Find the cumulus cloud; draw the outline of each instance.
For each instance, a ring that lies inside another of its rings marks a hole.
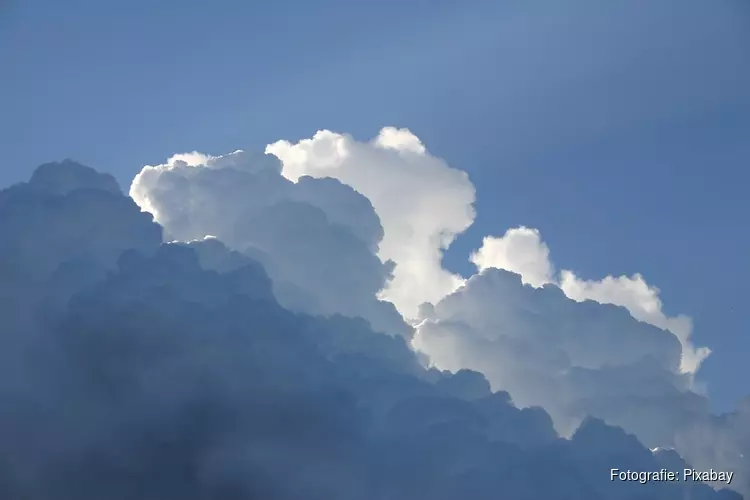
[[[64,300],[67,293],[67,278],[88,281],[96,280],[113,267],[122,251],[132,248],[147,252],[156,248],[162,241],[161,227],[153,223],[151,216],[139,212],[132,200],[123,196],[115,179],[111,176],[68,160],[60,163],[45,164],[37,168],[28,183],[18,184],[0,192],[0,315],[6,328],[30,329],[38,318],[31,305],[41,306],[42,301],[50,308],[56,300]]]
[[[490,268],[504,269],[519,274],[525,284],[538,287],[553,281],[554,270],[549,258],[549,249],[541,239],[539,230],[521,226],[517,228],[510,229],[501,237],[486,236],[483,240],[482,246],[470,256],[471,262],[481,271]]]
[[[720,416],[712,415],[703,415],[701,419],[697,419],[689,424],[678,429],[675,436],[676,447],[687,457],[691,457],[695,467],[734,470],[737,476],[732,488],[741,492],[747,497],[750,492],[750,468],[748,464],[748,453],[750,453],[750,397],[745,397],[732,412]]]
[[[483,374],[461,369],[454,374],[424,368],[403,337],[375,333],[365,320],[338,315],[318,316],[291,313],[276,302],[273,281],[260,262],[210,236],[183,243],[159,244],[160,229],[128,199],[112,189],[108,178],[70,164],[59,164],[50,184],[32,182],[0,192],[4,208],[3,228],[18,230],[27,246],[66,241],[64,235],[87,236],[67,245],[25,253],[5,251],[17,259],[17,283],[33,282],[41,275],[35,259],[41,258],[68,293],[52,316],[39,317],[33,332],[4,323],[2,347],[17,343],[17,363],[0,363],[0,497],[36,500],[245,499],[492,499],[501,491],[515,499],[558,498],[627,499],[636,493],[657,499],[737,499],[738,495],[696,482],[682,484],[609,482],[609,465],[658,471],[660,460],[626,432],[587,418],[569,440],[557,437],[548,414],[542,408],[516,408],[507,392],[493,392]],[[37,205],[48,217],[31,218],[19,209]],[[106,230],[94,222],[109,217]],[[69,207],[64,214],[53,216],[59,206]],[[29,302],[45,301],[43,297],[26,296]],[[91,219],[67,215],[89,212]],[[153,197],[158,212],[164,200]],[[107,271],[89,275],[90,267]]]
[[[239,150],[219,157],[196,152],[175,155],[163,164],[143,167],[125,198],[112,178],[72,162],[41,166],[28,182],[0,192],[0,231],[13,237],[0,242],[1,297],[0,402],[0,496],[35,500],[244,498],[411,499],[495,498],[500,489],[513,498],[739,498],[735,493],[698,484],[641,484],[610,482],[609,469],[659,470],[665,463],[736,471],[735,490],[749,493],[747,405],[728,415],[712,415],[707,398],[692,391],[692,376],[707,352],[691,345],[689,318],[664,315],[658,290],[639,275],[586,282],[567,269],[557,273],[539,231],[522,226],[499,237],[488,236],[470,258],[480,272],[466,280],[441,268],[442,253],[473,220],[474,189],[465,174],[430,155],[420,140],[406,129],[386,128],[369,143],[325,130],[295,144],[284,140],[268,146],[265,156]],[[676,451],[652,453],[647,447],[671,448]]]
[[[658,291],[639,274],[584,281],[569,269],[555,273],[549,250],[538,230],[522,227],[508,230],[502,237],[485,237],[481,247],[469,257],[480,271],[466,285],[428,309],[413,341],[415,348],[428,355],[432,365],[452,371],[469,368],[485,373],[495,390],[507,390],[521,406],[541,406],[550,412],[558,430],[564,434],[572,433],[580,421],[591,414],[630,431],[649,446],[677,448],[692,464],[737,471],[736,489],[749,492],[746,481],[748,442],[741,412],[720,417],[711,416],[709,401],[694,390],[693,376],[711,350],[691,343],[692,323],[688,316],[666,316]]]
[[[485,236],[482,246],[471,255],[471,260],[480,271],[490,268],[504,269],[519,274],[523,282],[535,287],[553,283],[560,287],[569,298],[579,301],[592,300],[602,304],[612,304],[625,307],[635,319],[645,322],[672,333],[678,338],[682,346],[682,355],[680,369],[683,373],[695,373],[704,359],[711,353],[707,347],[695,347],[691,340],[692,330],[692,320],[683,314],[672,318],[663,312],[663,304],[659,297],[660,289],[647,283],[641,274],[630,276],[607,276],[600,280],[583,280],[570,270],[562,270],[557,279],[550,257],[550,252],[539,231],[521,226],[517,228],[510,229],[501,237]]]
[[[591,303],[579,304],[569,299],[555,285],[537,289],[522,285],[519,275],[496,269],[490,269],[471,278],[464,287],[439,302],[420,326],[413,342],[416,348],[428,354],[436,366],[454,371],[461,368],[473,368],[485,374],[496,390],[507,390],[521,406],[543,406],[551,412],[561,430],[570,431],[582,417],[575,405],[594,396],[609,396],[616,390],[628,394],[645,395],[651,388],[661,397],[660,388],[647,385],[638,377],[632,382],[615,373],[606,383],[594,386],[583,380],[572,381],[573,377],[596,376],[618,368],[639,365],[645,361],[657,374],[657,381],[676,371],[679,364],[680,346],[674,336],[657,328],[634,321],[623,309]],[[667,389],[682,390],[688,385],[674,374],[674,384],[669,384]],[[640,365],[638,375],[647,374]],[[586,385],[591,389],[580,392]]]
[[[410,330],[391,303],[378,300],[377,295],[391,277],[392,264],[380,261],[374,254],[383,235],[383,229],[369,201],[351,188],[334,179],[299,178],[295,184],[282,176],[280,162],[271,156],[236,151],[227,155],[212,156],[194,152],[173,156],[165,164],[144,167],[131,184],[130,195],[164,227],[168,238],[181,241],[198,240],[210,235],[263,263],[273,280],[274,292],[282,304],[297,311],[324,314],[342,314],[366,318],[377,330],[394,334],[409,335]]]
[[[431,155],[419,139],[410,130],[385,127],[371,142],[359,142],[350,136],[325,130],[317,132],[312,138],[293,143],[283,140],[267,146],[266,152],[280,159],[283,165],[282,175],[296,182],[301,176],[338,179],[369,199],[383,226],[384,234],[377,254],[383,262],[394,261],[393,278],[382,291],[381,296],[394,304],[406,318],[417,318],[420,304],[427,302],[433,303],[460,286],[464,280],[441,267],[443,252],[459,234],[473,223],[475,190],[466,173],[450,167],[442,160]]]
[[[684,351],[679,339],[670,332],[637,320],[625,308],[589,300],[578,302],[571,299],[556,285],[550,284],[537,288],[525,285],[519,275],[498,269],[489,268],[470,278],[464,286],[428,310],[412,341],[417,350],[428,355],[433,366],[454,372],[467,368],[484,373],[494,391],[508,391],[520,407],[543,407],[550,415],[558,432],[570,436],[587,417],[594,416],[631,432],[649,447],[675,448],[692,466],[735,471],[736,477],[733,488],[748,494],[747,455],[750,451],[746,411],[718,417],[712,415],[708,399],[692,390],[692,375],[681,370]]]
[[[464,387],[470,393],[483,394],[483,384],[464,375],[466,368],[484,375],[493,391],[507,391],[521,408],[544,408],[556,431],[569,437],[591,416],[622,427],[650,447],[673,447],[692,464],[709,464],[719,454],[731,470],[746,468],[743,445],[731,449],[717,444],[709,451],[685,444],[689,435],[742,434],[736,420],[723,431],[716,424],[707,399],[693,390],[693,376],[709,351],[691,344],[692,323],[687,316],[670,317],[664,313],[658,290],[639,275],[585,281],[568,270],[556,271],[539,230],[526,227],[511,228],[502,237],[488,236],[470,258],[480,272],[466,280],[442,268],[442,253],[473,220],[474,189],[466,175],[429,154],[423,143],[407,129],[385,128],[370,142],[360,142],[347,135],[324,130],[298,142],[280,141],[268,146],[264,157],[240,151],[218,157],[195,152],[174,156],[163,165],[145,167],[133,182],[130,195],[162,224],[168,237],[194,245],[202,266],[225,273],[230,269],[216,263],[224,244],[231,248],[233,267],[247,258],[261,263],[271,280],[272,292],[283,306],[298,312],[363,318],[378,331],[406,335],[415,353],[409,354],[432,368],[417,376],[443,388]],[[435,381],[435,369],[456,373],[456,382]],[[338,336],[323,352],[347,343],[346,336]],[[414,337],[393,305],[408,322],[417,326]],[[201,241],[210,234],[216,241]]]
[[[696,373],[703,360],[712,352],[706,347],[695,347],[691,340],[692,330],[692,320],[684,315],[669,317],[663,311],[658,288],[648,284],[640,274],[616,277],[608,276],[600,280],[584,280],[577,277],[572,271],[565,270],[561,272],[560,285],[568,297],[578,301],[592,300],[605,304],[615,304],[627,308],[634,318],[671,332],[679,339],[682,346],[681,371],[685,373]]]

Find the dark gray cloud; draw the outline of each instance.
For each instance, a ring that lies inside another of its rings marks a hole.
[[[162,228],[152,221],[150,214],[140,213],[134,202],[123,196],[114,178],[70,161],[42,165],[36,170],[28,183],[18,184],[0,192],[0,315],[5,325],[12,325],[16,328],[29,328],[32,315],[32,306],[64,297],[72,283],[95,280],[114,265],[122,252],[131,248],[146,252],[154,250],[162,243]]]
[[[569,440],[558,437],[549,415],[540,408],[516,409],[508,392],[492,392],[484,375],[465,370],[453,374],[425,369],[402,337],[375,333],[366,320],[334,314],[319,316],[290,312],[275,301],[275,285],[261,263],[212,239],[189,243],[159,244],[160,229],[127,198],[110,189],[107,179],[65,162],[40,185],[35,181],[0,192],[3,235],[3,263],[17,263],[12,280],[3,278],[2,287],[27,283],[36,290],[15,300],[37,322],[3,323],[2,346],[15,344],[16,363],[0,363],[0,497],[33,500],[377,499],[536,498],[671,499],[739,499],[730,491],[716,492],[702,483],[611,483],[609,469],[659,470],[664,459],[621,430],[587,418]],[[290,222],[283,210],[314,220],[324,209],[297,201],[279,208],[278,224]],[[37,306],[49,301],[45,290],[65,289],[43,316]]]
[[[241,151],[216,157],[194,152],[174,156],[164,165],[145,167],[132,183],[131,195],[142,208],[154,214],[169,234],[183,242],[215,235],[229,247],[261,263],[272,280],[274,293],[283,306],[297,312],[362,317],[379,332],[405,333],[421,364],[455,372],[468,368],[484,374],[494,390],[508,391],[519,407],[544,407],[559,434],[570,437],[586,418],[592,416],[623,428],[649,447],[674,447],[691,463],[710,469],[715,463],[737,474],[733,487],[745,493],[746,448],[706,438],[701,446],[687,446],[691,434],[712,436],[718,432],[707,397],[695,391],[694,376],[709,350],[691,343],[692,323],[688,316],[666,316],[657,289],[638,274],[585,281],[565,269],[558,274],[538,231],[523,227],[509,230],[503,237],[487,237],[471,258],[480,272],[466,281],[441,268],[442,249],[473,220],[474,187],[465,174],[428,153],[420,139],[407,130],[385,127],[373,141],[361,142],[350,136],[323,130],[295,144],[283,140],[268,146],[266,152],[278,158],[253,156]],[[377,298],[387,298],[416,328],[414,338],[389,302]],[[734,420],[720,431],[734,437],[743,427]],[[520,277],[499,269],[522,273]]]

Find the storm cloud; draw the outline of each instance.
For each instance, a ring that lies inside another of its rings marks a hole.
[[[371,231],[370,250],[391,273],[378,292],[364,280],[351,280],[346,287],[346,295],[396,307],[415,331],[404,336],[424,367],[455,372],[466,369],[483,373],[493,391],[507,391],[517,406],[545,408],[559,434],[570,438],[583,421],[592,416],[632,433],[649,448],[677,449],[690,462],[707,468],[720,466],[737,472],[733,487],[746,492],[746,448],[740,438],[742,416],[712,416],[708,399],[694,386],[694,374],[710,351],[691,342],[692,322],[686,315],[670,317],[663,313],[658,289],[639,275],[613,277],[584,281],[567,269],[558,272],[539,230],[524,227],[512,228],[501,237],[488,236],[470,258],[479,272],[467,280],[442,268],[442,254],[453,239],[473,222],[474,188],[467,175],[433,156],[421,140],[408,130],[385,127],[374,139],[364,142],[347,135],[324,130],[297,142],[279,141],[266,147],[266,159],[255,155],[251,166],[228,167],[229,155],[215,158],[199,153],[178,155],[161,167],[145,167],[130,189],[140,206],[155,213],[169,235],[183,225],[192,231],[180,239],[200,238],[222,232],[221,225],[201,225],[206,212],[217,213],[224,222],[255,209],[257,197],[245,189],[237,204],[224,200],[232,195],[202,197],[202,185],[184,172],[219,179],[240,170],[256,170],[267,161],[278,184],[290,180],[289,189],[317,190],[317,181],[350,187],[370,203],[368,212],[379,220],[383,232]],[[234,225],[230,236],[220,237],[233,249],[254,255],[236,239],[258,239],[259,230]],[[264,245],[264,253],[283,257],[300,233],[299,229]],[[144,179],[156,172],[172,172],[177,158],[189,159],[181,168],[180,192],[168,178],[151,181]],[[304,256],[308,267],[328,269],[328,253],[310,252]],[[699,447],[688,436],[695,435],[724,435],[722,440],[703,439]],[[332,189],[326,195],[327,207],[342,206]],[[174,194],[175,206],[150,204]],[[344,315],[352,313],[336,304],[331,309]],[[365,228],[377,226],[368,218],[358,234]],[[322,309],[307,312],[330,314]]]
[[[188,153],[142,170],[125,197],[111,177],[70,161],[41,166],[28,182],[0,191],[0,286],[2,314],[0,381],[0,497],[36,500],[375,499],[605,498],[696,499],[740,498],[738,493],[697,483],[611,482],[610,468],[655,471],[667,466],[730,467],[739,475],[747,472],[747,407],[725,416],[711,416],[704,397],[691,391],[692,375],[680,368],[685,346],[674,332],[636,320],[634,312],[616,305],[574,300],[553,282],[524,286],[521,276],[488,264],[466,281],[441,268],[442,250],[473,221],[473,189],[466,175],[430,155],[420,141],[407,130],[386,129],[370,144],[332,133],[315,136],[339,145],[332,149],[278,143],[268,149],[278,157],[237,152],[222,156]],[[398,291],[399,282],[417,279],[407,295]],[[366,176],[384,165],[380,181],[369,182]],[[747,492],[747,476],[729,486]],[[651,452],[653,446],[674,447],[676,452]],[[330,158],[334,151],[336,161],[318,163],[318,153]]]

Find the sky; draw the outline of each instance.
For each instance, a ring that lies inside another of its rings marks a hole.
[[[151,433],[197,396],[171,378],[206,372],[222,386],[252,366],[281,378],[268,387],[242,387],[275,407],[285,390],[318,401],[315,387],[298,385],[299,373],[333,387],[351,377],[347,390],[378,410],[383,402],[372,391],[411,405],[414,394],[433,396],[456,390],[458,399],[471,401],[450,436],[465,442],[466,416],[493,408],[489,391],[504,392],[525,412],[532,449],[553,434],[572,438],[569,453],[581,457],[598,438],[642,457],[633,446],[584,419],[591,416],[622,427],[648,447],[673,447],[696,467],[746,467],[747,411],[750,341],[744,304],[750,273],[747,216],[750,211],[750,6],[744,0],[538,1],[493,0],[200,2],[0,1],[0,143],[4,155],[0,178],[0,197],[0,272],[0,296],[8,333],[23,331],[41,310],[63,321],[53,328],[45,315],[39,335],[72,331],[76,342],[53,355],[50,368],[15,365],[13,351],[38,353],[11,335],[1,389],[31,397],[30,414],[56,400],[50,394],[72,390],[93,425],[71,436],[64,411],[49,429],[47,443],[27,452],[28,470],[118,424],[102,418],[98,389],[77,384],[99,369],[123,382],[90,359],[107,355],[108,342],[126,342],[147,361],[164,356],[177,363],[154,366],[134,355],[123,362],[125,372],[154,374],[157,386],[126,396],[116,407]],[[282,342],[260,335],[256,347],[280,366],[268,366],[226,337],[217,338],[215,357],[205,360],[200,330],[209,320],[225,333],[244,320],[293,332]],[[377,359],[373,372],[413,376],[398,397],[368,380],[370,365],[350,366],[352,355]],[[98,308],[124,321],[116,330],[136,335],[99,344],[81,335],[108,326]],[[371,425],[347,420],[338,404],[316,422],[367,434]],[[73,367],[79,355],[97,365],[60,389],[56,370]],[[155,354],[136,332],[143,323],[164,335]],[[363,465],[379,453],[366,447],[362,456],[336,455],[334,462]],[[233,309],[238,292],[274,305]],[[227,390],[218,397],[232,415],[247,411]],[[301,462],[305,453],[282,439],[276,445]],[[338,482],[316,486],[351,498],[349,487]],[[400,432],[425,417],[403,410]],[[38,421],[0,406],[9,421]],[[255,443],[253,429],[237,429],[242,442]],[[195,248],[200,263],[168,243]],[[188,331],[187,345],[171,336],[170,328]],[[367,327],[348,323],[336,315],[365,318]],[[278,488],[276,465],[267,464],[270,484]],[[196,300],[208,309],[204,316],[187,311]],[[146,415],[141,403],[158,401],[174,393]],[[399,477],[391,486],[404,493],[408,481]],[[131,306],[149,311],[126,321]],[[455,412],[438,405],[433,420]],[[320,359],[336,355],[330,373]],[[491,452],[477,444],[466,456]],[[750,492],[747,474],[736,491]],[[158,296],[159,279],[172,295]],[[329,316],[293,318],[288,313]],[[340,333],[358,331],[353,341]],[[17,383],[19,373],[33,382]]]
[[[743,1],[659,1],[645,9],[628,2],[500,2],[323,2],[132,2],[126,3],[28,1],[3,3],[0,55],[5,74],[1,96],[4,161],[0,182],[5,185],[22,180],[40,163],[69,157],[114,174],[124,186],[143,165],[159,162],[177,152],[196,150],[219,154],[239,148],[258,149],[278,139],[302,139],[323,128],[369,138],[384,125],[410,127],[435,155],[468,172],[477,189],[477,223],[457,240],[445,258],[447,266],[463,274],[472,273],[466,258],[485,234],[500,234],[516,224],[539,228],[558,262],[587,278],[639,272],[660,289],[668,312],[689,314],[695,320],[695,339],[714,350],[700,372],[719,407],[729,408],[742,391],[736,381],[750,375],[745,359],[750,342],[741,302],[750,272],[747,258],[750,242],[745,222],[750,151],[750,10]]]

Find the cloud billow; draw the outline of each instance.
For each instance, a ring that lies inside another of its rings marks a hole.
[[[237,151],[228,155],[212,157],[196,153],[175,156],[163,165],[145,167],[132,184],[131,195],[140,205],[154,214],[156,220],[165,227],[167,237],[182,241],[198,240],[213,235],[234,249],[253,256],[262,263],[273,280],[275,294],[282,304],[297,311],[324,314],[338,313],[366,318],[376,329],[393,334],[410,335],[410,330],[392,304],[376,300],[376,294],[390,279],[392,266],[379,260],[374,253],[384,232],[369,201],[350,187],[332,179],[303,178],[295,184],[280,175],[280,163],[269,157]]]
[[[610,469],[659,470],[666,459],[640,443],[664,434],[641,424],[652,401],[673,393],[675,414],[688,415],[680,429],[685,442],[692,431],[705,439],[693,454],[706,459],[705,445],[718,436],[738,436],[747,415],[711,417],[701,405],[680,399],[690,392],[690,375],[680,372],[681,342],[666,330],[635,321],[626,310],[610,305],[569,300],[554,284],[535,290],[508,272],[490,268],[464,282],[441,269],[431,278],[436,258],[473,214],[465,176],[446,172],[408,132],[388,129],[374,145],[344,144],[349,161],[375,147],[377,161],[406,161],[419,172],[443,169],[446,176],[437,182],[443,194],[455,192],[464,214],[441,229],[438,219],[430,223],[432,233],[411,234],[418,247],[410,258],[399,226],[381,215],[393,185],[409,190],[410,170],[399,184],[383,181],[377,201],[339,179],[303,177],[290,181],[281,174],[287,166],[241,153],[212,158],[195,152],[143,170],[131,190],[134,200],[151,211],[164,230],[118,190],[110,177],[71,162],[44,166],[28,182],[0,192],[0,230],[11,237],[0,244],[3,362],[0,367],[0,497],[39,500],[371,499],[568,498],[736,499],[739,494],[698,483],[630,483],[610,481]],[[448,285],[435,296],[384,294],[401,275]],[[633,435],[605,423],[617,418],[599,408],[605,396],[632,413],[621,422]],[[417,204],[403,206],[414,222],[434,216],[427,187]],[[411,311],[416,301],[428,302],[412,327],[395,311]],[[576,420],[567,439],[557,433],[562,417]],[[590,352],[581,347],[607,331]],[[540,385],[513,379],[523,372]],[[675,438],[679,451],[691,448]]]
[[[567,269],[558,273],[538,229],[521,227],[510,229],[501,237],[488,236],[470,258],[479,272],[466,281],[441,267],[443,250],[474,221],[474,189],[467,175],[430,154],[423,142],[408,130],[385,127],[374,139],[363,143],[348,135],[324,130],[298,142],[279,141],[266,147],[266,172],[278,182],[288,179],[295,190],[304,185],[312,193],[318,181],[350,188],[368,203],[368,210],[344,212],[368,214],[358,232],[381,225],[368,246],[391,274],[376,294],[380,304],[395,307],[416,332],[405,336],[423,364],[442,370],[472,369],[485,374],[493,390],[508,391],[519,406],[539,406],[550,412],[556,430],[569,437],[587,416],[594,416],[632,432],[649,447],[677,448],[690,462],[705,468],[715,466],[738,472],[734,487],[747,492],[745,448],[726,437],[708,448],[688,445],[692,433],[740,435],[741,425],[718,427],[707,400],[695,387],[694,376],[710,349],[692,345],[692,321],[684,315],[673,317],[663,314],[659,291],[640,275],[583,280]],[[149,203],[172,189],[170,183],[144,183],[144,176],[173,169],[175,158],[187,158],[193,172],[216,179],[229,175],[225,165],[257,171],[264,163],[255,155],[253,162],[237,162],[236,154],[217,157],[192,153],[176,156],[165,165],[145,168],[134,181],[130,193],[142,208],[154,212],[170,233],[172,214],[183,216],[205,206],[228,219],[245,213],[229,233],[219,237],[234,249],[244,251],[234,240],[260,236],[271,227],[279,237],[262,245],[287,270],[304,259],[289,253],[290,242],[307,232],[294,223],[306,219],[305,228],[313,227],[312,220],[299,214],[285,218],[270,208],[262,218],[274,224],[252,225],[253,216],[224,201],[229,195],[206,197],[199,182],[181,180],[182,194],[165,213],[149,208]],[[359,296],[372,305],[374,287],[365,280],[350,280],[343,288],[348,298]],[[339,294],[328,308],[308,309],[308,313],[352,315]],[[310,251],[309,266],[330,270],[330,260]],[[329,189],[326,210],[348,204]],[[279,277],[268,257],[245,250],[262,261],[275,281]],[[200,234],[215,234],[211,227],[190,222],[187,227],[200,227]],[[251,185],[240,207],[255,203]],[[304,288],[314,291],[325,278],[320,279]],[[357,216],[347,220],[348,229],[356,227]],[[282,284],[274,286],[284,305]],[[375,316],[360,315],[372,323]],[[333,246],[345,247],[344,238]]]

